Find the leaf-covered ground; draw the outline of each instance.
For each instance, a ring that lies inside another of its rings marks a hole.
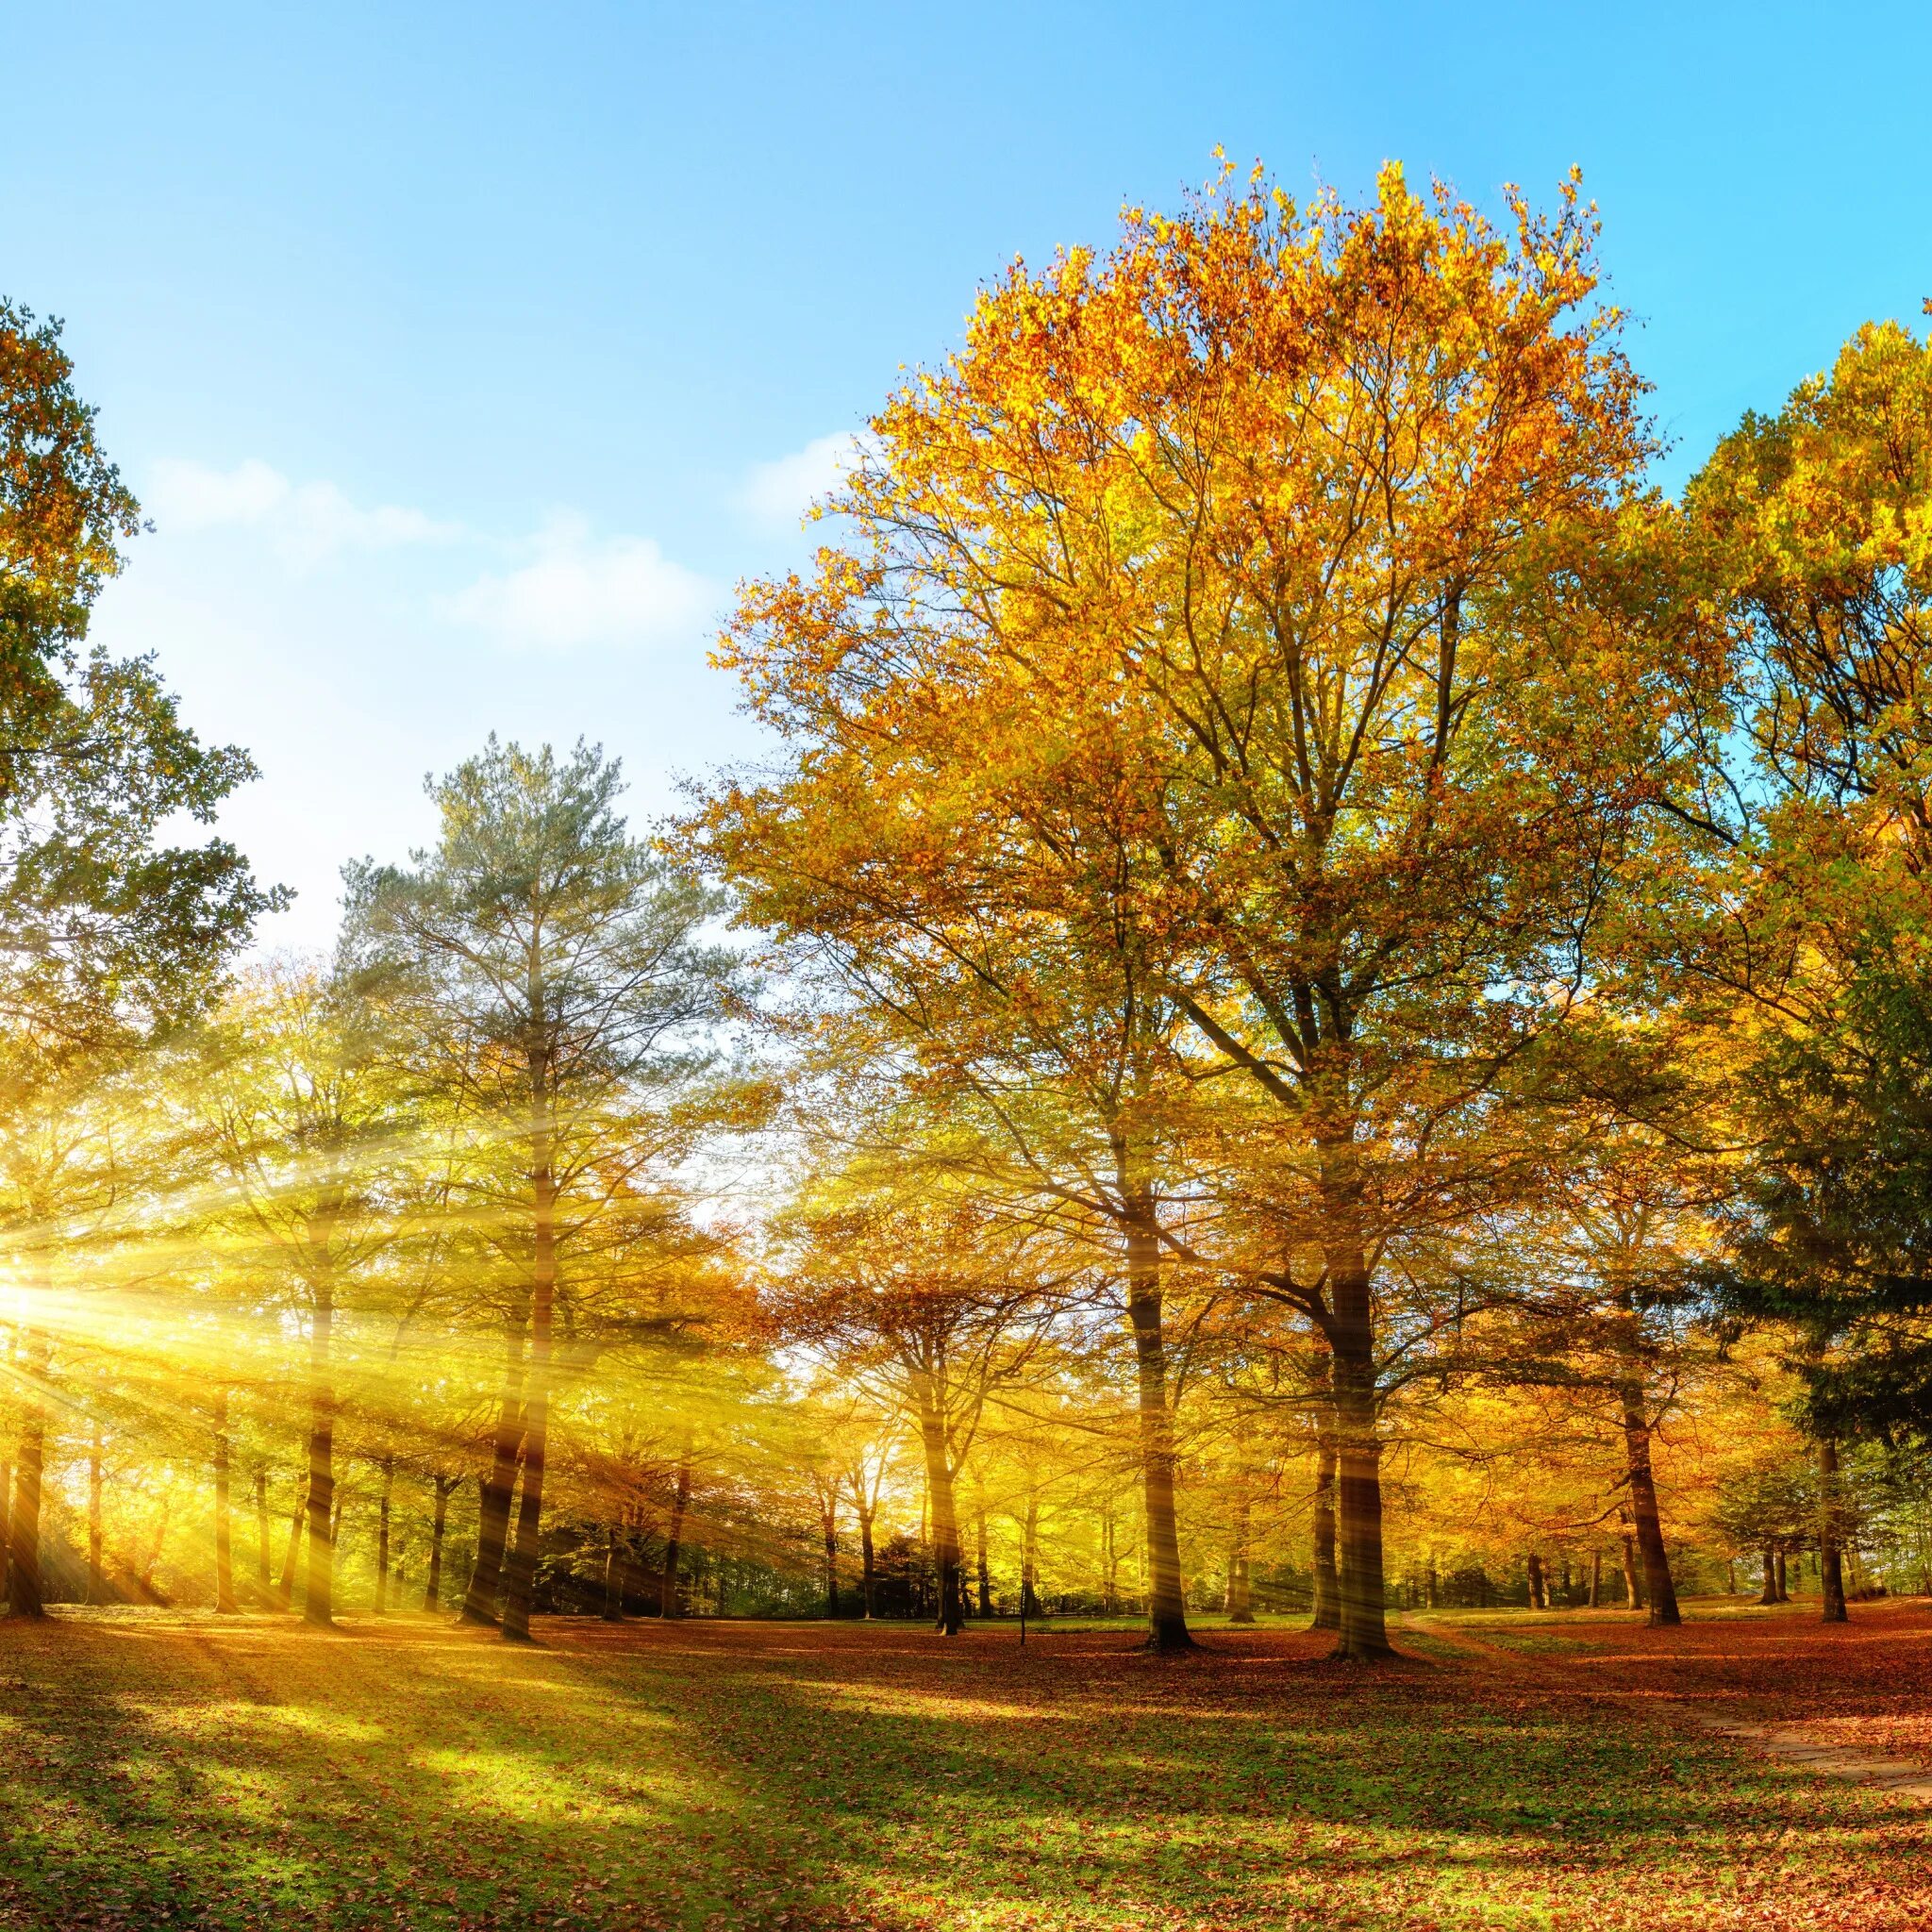
[[[1880,1790],[1813,1778],[1682,1724],[1661,1698],[1745,1698],[1779,1716],[1811,1704],[1867,1740],[1921,1746],[1932,1700],[1932,1618],[1919,1607],[1863,1611],[1850,1632],[1819,1632],[1798,1614],[1699,1622],[1674,1637],[1615,1618],[1442,1620],[1403,1633],[1411,1660],[1368,1673],[1324,1660],[1323,1641],[1294,1630],[1211,1631],[1202,1657],[1153,1661],[1121,1630],[975,1630],[952,1645],[908,1626],[547,1624],[529,1651],[422,1619],[355,1623],[318,1638],[284,1623],[142,1612],[71,1613],[38,1628],[0,1624],[0,1926],[96,1932],[105,1927],[646,1928],[651,1927],[1130,1928],[1824,1927],[1897,1928],[1932,1923],[1932,1813]]]

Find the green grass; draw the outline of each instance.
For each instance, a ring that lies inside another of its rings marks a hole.
[[[319,1638],[278,1621],[107,1611],[0,1629],[0,1927],[314,1926],[409,1928],[871,1927],[1127,1932],[1127,1928],[1332,1928],[1903,1926],[1932,1915],[1932,1837],[1905,1801],[1758,1763],[1724,1740],[1654,1724],[1640,1698],[1607,1694],[1602,1660],[1585,1682],[1504,1656],[1457,1654],[1428,1629],[1404,1633],[1411,1661],[1370,1672],[1324,1660],[1323,1641],[1285,1627],[1214,1632],[1200,1657],[1149,1659],[1125,1630],[1035,1626],[1023,1653],[1013,1625],[973,1631],[952,1645],[908,1626],[548,1624],[528,1651],[421,1620],[361,1622]]]

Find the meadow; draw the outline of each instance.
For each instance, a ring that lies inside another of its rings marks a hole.
[[[529,1928],[806,1927],[1124,1932],[1131,1928],[1325,1928],[1902,1926],[1932,1917],[1932,1812],[1920,1798],[1782,1763],[1696,1721],[1699,1714],[1803,1723],[1832,1740],[1932,1760],[1932,1609],[1921,1602],[1860,1607],[1851,1626],[1822,1627],[1806,1612],[1697,1603],[1682,1631],[1647,1629],[1624,1613],[1416,1613],[1397,1627],[1398,1660],[1369,1670],[1331,1659],[1332,1638],[1288,1626],[1206,1629],[1195,1656],[1148,1657],[1138,1631],[1102,1625],[976,1625],[950,1644],[908,1624],[541,1619],[528,1649],[425,1617],[345,1618],[331,1635],[272,1619],[138,1609],[70,1610],[0,1633],[0,1925],[15,1932],[143,1927]]]

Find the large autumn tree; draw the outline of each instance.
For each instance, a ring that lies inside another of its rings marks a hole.
[[[1020,265],[980,298],[959,354],[911,380],[875,418],[868,452],[832,502],[843,532],[808,575],[750,586],[723,652],[793,756],[777,778],[727,791],[711,808],[712,847],[757,913],[803,931],[836,930],[851,882],[943,949],[974,920],[1041,924],[1116,950],[1184,1023],[1197,1073],[1251,1094],[1256,1217],[1301,1253],[1244,1259],[1255,1280],[1295,1302],[1331,1351],[1339,1460],[1343,1653],[1384,1651],[1377,1331],[1391,1200],[1427,1206],[1429,1163],[1509,1063],[1560,1023],[1590,974],[1598,924],[1659,779],[1666,686],[1652,641],[1641,389],[1616,347],[1617,314],[1598,303],[1594,221],[1568,184],[1553,217],[1514,199],[1505,231],[1443,192],[1419,198],[1391,167],[1370,206],[1298,205],[1259,179],[1222,182],[1174,219],[1130,211],[1109,257],[1074,250],[1038,273]]]
[[[505,1257],[506,1375],[489,1472],[481,1483],[478,1555],[465,1614],[491,1622],[500,1571],[507,1584],[503,1634],[527,1639],[541,1535],[558,1326],[586,1287],[571,1264],[591,1228],[620,1216],[650,1173],[663,1174],[689,1147],[701,1121],[690,1103],[695,1076],[711,1059],[707,1029],[719,1017],[733,961],[702,940],[716,896],[673,875],[650,847],[631,836],[620,810],[622,769],[593,746],[531,752],[495,741],[428,789],[440,814],[440,841],[404,868],[352,867],[347,944],[375,996],[386,1002],[418,1075],[451,1099],[504,1158],[493,1179],[486,1161],[471,1205]],[[510,1503],[521,1488],[513,1539]]]

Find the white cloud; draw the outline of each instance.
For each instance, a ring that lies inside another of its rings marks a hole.
[[[554,512],[533,541],[531,560],[504,575],[487,574],[439,606],[443,615],[495,634],[508,643],[562,648],[597,644],[648,644],[689,637],[709,615],[720,598],[709,581],[666,558],[652,539],[624,535],[597,538],[580,515]]]
[[[298,485],[259,458],[248,458],[226,472],[184,459],[162,459],[153,466],[145,503],[162,531],[194,532],[239,526],[261,530],[269,547],[288,563],[306,569],[343,551],[453,542],[466,535],[460,525],[432,518],[421,510],[399,506],[358,507],[335,483],[317,481]]]
[[[740,505],[754,520],[771,528],[795,529],[809,507],[835,488],[852,466],[874,443],[870,435],[841,432],[821,437],[790,455],[753,465],[737,497]]]

